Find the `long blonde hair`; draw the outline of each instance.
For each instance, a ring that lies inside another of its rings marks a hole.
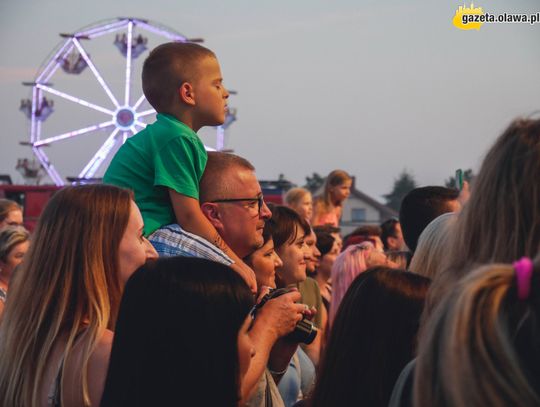
[[[540,332],[538,328],[540,320],[540,277],[537,259],[532,277],[530,295],[525,299],[518,299],[515,271],[511,265],[494,264],[481,267],[466,275],[438,305],[426,326],[418,347],[419,351],[415,370],[414,387],[414,407],[435,406],[455,407],[460,406],[482,407],[487,406],[540,406],[539,384],[537,378],[540,361]]]
[[[68,363],[73,350],[75,339],[82,344],[82,360],[80,380],[83,391],[82,397],[85,406],[90,405],[88,382],[88,361],[104,331],[114,326],[120,302],[121,290],[118,274],[118,247],[129,220],[131,195],[128,191],[106,185],[88,185],[63,188],[52,197],[41,216],[34,234],[33,243],[23,264],[13,278],[0,327],[0,405],[11,406],[38,406],[43,387],[45,374],[56,342],[61,335],[68,335],[63,358]],[[65,377],[63,368],[60,376],[63,384]]]

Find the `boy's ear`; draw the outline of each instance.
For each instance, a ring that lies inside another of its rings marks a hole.
[[[180,101],[187,104],[191,106],[195,106],[195,93],[192,85],[188,82],[183,82],[178,90],[179,96]]]
[[[206,217],[214,227],[218,230],[223,227],[221,220],[221,217],[218,205],[216,203],[206,202],[201,205],[201,210]]]

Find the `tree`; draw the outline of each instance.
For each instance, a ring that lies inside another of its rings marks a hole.
[[[324,177],[323,177],[316,172],[313,172],[312,176],[307,176],[305,177],[306,181],[306,183],[304,187],[313,193],[321,186],[323,185],[325,181]]]
[[[470,184],[472,180],[475,176],[471,168],[463,171],[463,180],[469,182]],[[445,186],[449,188],[456,188],[455,181],[455,175],[454,175],[445,180]]]
[[[399,211],[402,200],[405,196],[408,193],[417,186],[416,182],[414,179],[413,175],[408,172],[404,169],[397,179],[394,179],[394,183],[392,191],[388,194],[382,196],[386,199],[386,205],[396,211]]]

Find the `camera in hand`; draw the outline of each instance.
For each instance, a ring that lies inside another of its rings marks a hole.
[[[301,321],[298,322],[293,332],[286,337],[292,341],[300,343],[311,344],[317,336],[318,331],[312,322],[305,317],[303,317]],[[281,288],[279,289],[271,289],[269,293],[264,296],[261,300],[255,307],[252,314],[254,318],[258,310],[264,306],[267,301],[280,296],[289,292],[290,290],[286,288]]]

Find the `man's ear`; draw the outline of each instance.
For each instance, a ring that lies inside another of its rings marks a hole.
[[[191,106],[195,106],[195,94],[193,86],[188,82],[183,82],[178,90],[179,96],[180,101],[187,104]]]
[[[218,231],[218,228],[223,228],[221,220],[221,216],[218,205],[216,203],[206,202],[201,205],[201,210],[203,214]]]

